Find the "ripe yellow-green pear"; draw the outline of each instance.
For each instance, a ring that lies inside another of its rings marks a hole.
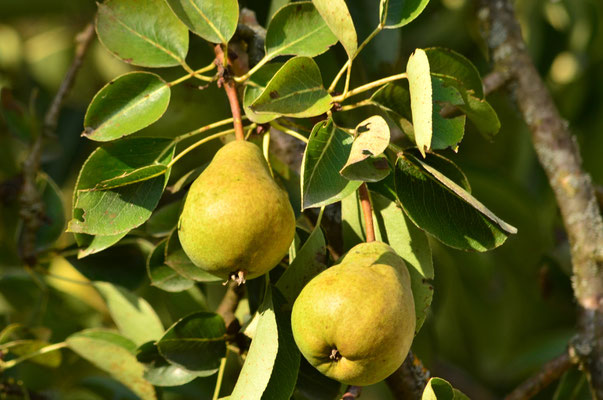
[[[234,141],[227,144],[217,151],[212,161],[191,186],[183,207],[179,222],[178,233],[182,248],[195,265],[212,274],[225,279],[233,279],[240,283],[264,274],[276,266],[287,252],[295,233],[295,217],[286,192],[274,181],[261,151],[257,145],[244,141]]]
[[[409,273],[403,259],[387,244],[380,242],[358,244],[346,254],[339,263],[316,276],[306,285],[294,303],[291,322],[295,342],[306,359],[323,374],[340,382],[351,385],[366,386],[383,380],[398,369],[408,354],[414,336],[416,320],[413,296],[411,290]]]

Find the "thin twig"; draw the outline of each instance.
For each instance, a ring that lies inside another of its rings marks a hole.
[[[567,371],[572,366],[572,362],[567,351],[559,356],[543,365],[539,372],[525,381],[504,399],[507,400],[526,400],[531,398],[537,394],[543,389],[553,382],[559,379],[563,373]]]
[[[410,351],[402,366],[386,379],[386,381],[392,393],[394,398],[398,399],[413,400],[418,400],[422,398],[422,394],[430,376],[429,372],[423,366],[420,360],[414,356],[415,355]]]
[[[366,242],[371,242],[375,241],[375,234],[373,222],[372,208],[370,199],[370,195],[366,183],[364,183],[359,187],[358,191],[363,213],[365,222]]]
[[[244,285],[237,285],[236,282],[229,282],[227,290],[221,302],[216,311],[224,320],[227,328],[236,320],[235,313],[239,303],[244,294]]]
[[[559,206],[570,244],[573,270],[572,282],[575,296],[580,307],[580,333],[574,346],[588,377],[594,398],[603,399],[603,222],[590,176],[582,169],[580,155],[577,144],[570,132],[567,123],[562,119],[551,95],[535,67],[527,50],[510,0],[481,0],[478,16],[482,24],[484,33],[492,52],[495,69],[511,76],[516,101],[531,132],[533,144],[541,164],[547,175]]]
[[[243,129],[240,106],[235,82],[232,78],[227,65],[227,58],[220,44],[216,44],[214,47],[215,54],[216,56],[215,61],[218,68],[219,79],[218,80],[218,86],[223,86],[228,98],[233,118],[233,123],[235,131],[236,140],[245,140],[245,134]]]
[[[40,160],[43,147],[43,142],[46,137],[53,136],[57,126],[61,107],[73,84],[88,48],[94,37],[94,28],[91,22],[83,31],[76,36],[76,46],[74,58],[57,92],[44,117],[42,131],[38,133],[23,164],[22,174],[23,182],[19,198],[20,204],[19,214],[23,222],[23,231],[21,245],[21,257],[27,265],[32,266],[36,264],[35,238],[38,230],[44,219],[44,206],[36,185],[36,180],[40,166]]]

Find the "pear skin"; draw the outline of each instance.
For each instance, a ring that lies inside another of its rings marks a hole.
[[[295,217],[286,192],[274,181],[261,151],[257,145],[244,141],[234,141],[225,145],[218,151],[208,166],[190,187],[179,221],[178,233],[182,248],[195,265],[210,273],[226,280],[236,276],[252,279],[264,274],[276,266],[287,252],[295,234]]]
[[[416,318],[409,273],[403,260],[386,243],[373,242],[359,244],[353,248],[341,259],[340,263],[324,271],[312,279],[303,289],[294,304],[292,312],[292,330],[296,344],[306,359],[323,374],[340,382],[351,385],[366,386],[383,380],[399,368],[409,351],[415,332]]]

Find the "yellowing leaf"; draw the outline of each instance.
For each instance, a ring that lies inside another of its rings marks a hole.
[[[416,49],[409,59],[407,66],[407,75],[411,102],[412,118],[414,129],[415,141],[423,157],[425,157],[425,151],[430,149],[431,145],[432,131],[433,124],[432,119],[433,106],[432,101],[432,84],[430,72],[429,61],[424,50],[420,49]]]

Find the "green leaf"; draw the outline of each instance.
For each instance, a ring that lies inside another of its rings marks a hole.
[[[304,286],[315,276],[327,268],[325,264],[327,259],[325,238],[319,226],[316,226],[301,248],[297,252],[295,257],[287,269],[279,279],[276,284],[276,288],[283,294],[290,305],[292,305]]]
[[[448,246],[464,250],[486,251],[500,246],[506,239],[509,234],[517,232],[515,228],[502,221],[462,188],[427,164],[409,154],[397,159],[395,174],[395,185],[397,195],[405,212],[417,226],[429,233]],[[432,174],[438,174],[438,179]]]
[[[60,189],[52,179],[47,175],[43,173],[39,173],[36,179],[36,185],[42,201],[44,205],[44,218],[42,223],[37,230],[35,241],[35,248],[38,250],[44,250],[54,245],[55,241],[60,237],[64,230],[66,219],[62,194]]]
[[[16,137],[25,142],[30,142],[36,132],[35,123],[35,117],[30,114],[27,109],[26,106],[14,98],[11,90],[3,86],[0,90],[0,114],[3,118],[9,131]]]
[[[39,340],[20,340],[16,345],[10,347],[9,352],[19,357],[28,355],[38,351],[50,345],[48,342]],[[27,359],[29,361],[50,368],[55,368],[60,366],[62,360],[62,356],[61,352],[57,350],[35,356]]]
[[[469,400],[469,398],[458,390],[453,388],[446,380],[439,378],[434,377],[429,380],[425,388],[421,400]]]
[[[96,20],[96,29],[100,42],[112,53],[117,57],[130,64],[146,67],[166,67],[178,65],[183,63],[188,50],[188,29],[172,12],[163,0],[148,0],[142,3],[136,0],[109,0],[98,4],[98,12]]]
[[[432,125],[431,149],[444,149],[451,147],[454,151],[458,151],[458,146],[464,135],[465,121],[465,116],[461,115],[453,118],[445,118],[440,115],[440,111],[446,103],[454,104],[463,102],[461,94],[453,87],[446,86],[444,81],[436,76],[432,76],[433,106]]]
[[[411,286],[415,304],[416,322],[415,334],[418,333],[425,319],[433,297],[433,287],[431,282],[434,278],[434,272],[431,249],[426,234],[415,226],[407,217],[399,206],[379,194],[372,192],[371,196],[377,229],[381,240],[387,243],[405,260],[411,279]]]
[[[171,326],[157,343],[158,351],[166,360],[187,370],[199,376],[208,376],[218,372],[221,358],[226,356],[226,342],[225,338],[226,330],[223,319],[217,314],[205,312],[197,312],[181,319]]]
[[[482,80],[476,67],[464,56],[450,49],[435,47],[424,49],[429,62],[430,73],[436,76],[453,78],[460,82],[466,89],[472,91],[473,95],[481,99],[484,97]]]
[[[447,158],[437,153],[431,153],[424,159],[421,162],[428,165],[441,173],[451,180],[457,185],[469,193],[471,193],[471,187],[467,177],[461,169],[453,162]],[[404,150],[404,153],[413,155],[417,160],[420,156],[420,152],[415,148],[409,148]]]
[[[555,400],[573,400],[588,399],[592,398],[585,374],[574,366],[564,373],[560,379],[552,399]]]
[[[83,258],[93,254],[95,254],[112,246],[118,242],[129,233],[127,231],[116,235],[102,236],[97,236],[82,234],[75,234],[76,241],[78,246],[82,247],[78,252],[78,258]]]
[[[380,5],[380,11],[381,21],[385,29],[394,29],[406,25],[418,17],[425,8],[429,2],[429,0],[381,0]]]
[[[183,21],[190,30],[204,39],[212,43],[220,43],[227,44],[234,34],[236,29],[239,18],[239,9],[237,0],[167,0],[168,4],[181,21]]]
[[[279,117],[279,114],[265,114],[267,113],[258,114],[251,110],[250,106],[262,93],[270,80],[285,63],[270,63],[265,65],[252,75],[248,80],[254,85],[246,85],[244,90],[243,99],[243,106],[246,116],[252,121],[261,124],[269,122]]]
[[[458,109],[462,111],[478,130],[486,139],[491,139],[500,131],[501,123],[496,112],[488,102],[484,99],[479,99],[471,95],[464,92],[460,92],[463,99],[463,103],[454,104]]]
[[[166,165],[148,165],[129,172],[125,173],[120,176],[99,182],[92,190],[106,190],[113,189],[132,184],[148,180],[166,174],[168,169]]]
[[[147,273],[151,282],[151,285],[168,292],[180,292],[188,289],[194,286],[194,281],[187,278],[181,275],[169,266],[165,264],[165,250],[167,239],[166,239],[157,244],[157,245],[150,254],[147,263]]]
[[[350,151],[350,154],[346,163],[340,172],[342,176],[350,180],[372,181],[378,181],[386,177],[391,171],[386,158],[381,156],[389,144],[390,140],[390,131],[386,121],[380,115],[375,115],[361,122],[355,129],[355,138]]]
[[[304,357],[302,357],[298,374],[298,378],[293,399],[298,400],[334,400],[338,399],[341,393],[341,383],[331,379],[322,374],[318,370],[308,363]]]
[[[201,282],[216,282],[221,281],[221,278],[215,276],[196,266],[188,257],[182,248],[179,240],[177,230],[174,230],[169,236],[167,242],[164,255],[166,264],[179,274],[184,277],[191,280]]]
[[[182,200],[177,200],[161,207],[156,211],[153,214],[146,224],[145,229],[148,234],[155,237],[163,237],[169,235],[177,225],[182,206]]]
[[[197,375],[177,365],[171,364],[162,357],[158,350],[156,343],[152,342],[147,342],[139,347],[136,353],[136,357],[139,362],[143,363],[145,367],[144,378],[152,384],[156,386],[167,387],[183,385],[190,382],[195,379]]]
[[[293,339],[290,326],[290,316],[284,312],[286,301],[278,291],[270,286],[258,311],[259,317],[258,324],[246,359],[230,398],[232,400],[255,399],[265,398],[279,400],[289,400],[293,391],[297,380],[300,358],[300,354]]]
[[[316,116],[324,113],[331,108],[332,99],[323,86],[320,70],[312,58],[304,57],[295,57],[286,62],[276,73],[268,83],[261,95],[254,100],[250,107],[253,112],[258,113],[278,114],[291,117],[302,118]]]
[[[156,176],[144,174],[149,171],[148,165],[157,165],[162,170],[172,158],[174,153],[173,141],[167,139],[132,138],[105,145],[94,151],[82,167],[74,192],[74,216],[67,229],[73,232],[104,236],[116,236],[140,225],[148,219],[160,198],[168,178],[168,174]],[[108,190],[98,190],[97,185],[102,182],[108,186],[125,185]]]
[[[348,58],[352,59],[355,57],[358,45],[357,40],[357,36],[353,21],[346,4],[344,0],[313,0],[314,5],[332,32],[336,36],[343,46],[348,54]]]
[[[296,2],[284,6],[275,14],[267,28],[265,43],[266,57],[270,59],[284,55],[293,55],[313,57],[325,52],[339,40],[332,32],[311,2]]]
[[[401,130],[414,142],[415,141],[414,130],[411,122],[412,118],[412,114],[410,102],[410,94],[407,81],[400,84],[390,83],[377,90],[370,98],[370,102],[388,113]]]
[[[134,343],[114,332],[97,329],[91,329],[76,333],[68,337],[66,341],[70,349],[102,370],[108,373],[131,390],[143,400],[155,400],[157,399],[153,385],[144,379],[144,366],[137,361],[133,353],[136,348]]]
[[[324,206],[339,201],[352,193],[361,185],[362,181],[349,181],[340,175],[339,171],[344,166],[352,147],[353,137],[340,129],[330,119],[326,121],[321,121],[314,126],[307,145],[301,167],[302,209]]]
[[[420,49],[416,49],[409,59],[407,65],[407,75],[409,86],[414,133],[415,141],[423,157],[425,157],[425,152],[431,148],[433,123],[432,82],[430,72],[428,59],[424,50]]]
[[[153,73],[137,71],[122,75],[109,82],[97,93],[88,107],[84,120],[84,136],[97,141],[108,141],[115,140],[135,132],[155,122],[166,112],[170,99],[170,87],[162,78]]]
[[[146,300],[135,295],[124,288],[107,282],[94,282],[94,286],[100,294],[108,307],[110,315],[118,328],[121,334],[133,341],[137,346],[148,341],[160,339],[164,332],[164,328],[156,313]]]

